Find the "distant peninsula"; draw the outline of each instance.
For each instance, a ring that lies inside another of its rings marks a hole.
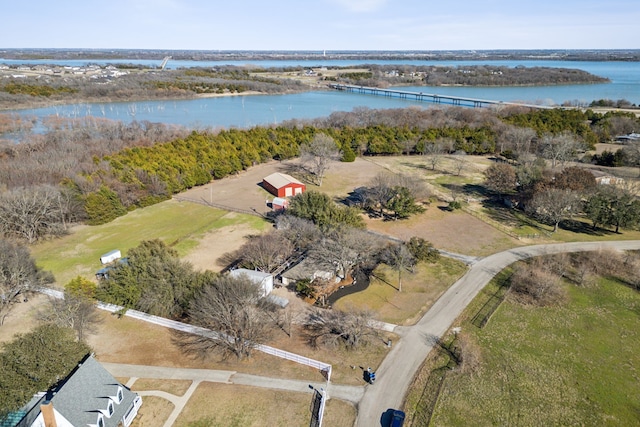
[[[237,58],[250,59],[310,59],[313,52],[232,52],[169,51],[127,50],[106,51],[28,49],[24,50],[0,50],[0,58],[16,58],[8,65],[0,59],[0,110],[32,108],[68,103],[135,101],[159,99],[186,99],[208,96],[283,94],[322,90],[329,90],[330,85],[340,83],[383,88],[393,86],[538,86],[565,84],[589,84],[609,82],[607,78],[597,76],[580,69],[521,65],[513,67],[482,64],[479,60],[478,65],[417,65],[405,64],[383,65],[366,62],[387,55],[430,55],[424,52],[340,52],[316,54],[315,58],[360,58],[363,64],[347,66],[278,66],[266,68],[255,65],[238,66],[226,65],[168,69],[161,66],[161,58],[187,58],[193,61]],[[560,55],[557,51],[526,51],[528,56],[539,58]],[[54,62],[82,58],[88,62],[82,66],[69,66]],[[131,64],[132,60],[158,60],[158,65]],[[522,58],[525,52],[497,52],[492,55],[518,55]],[[459,59],[465,55],[480,58],[477,53],[455,52]],[[113,63],[100,65],[91,62],[108,59]],[[616,60],[623,60],[623,51],[616,51]],[[488,60],[491,54],[485,51],[483,59]],[[35,65],[27,62],[37,58],[39,63]],[[443,60],[447,54],[438,53]]]

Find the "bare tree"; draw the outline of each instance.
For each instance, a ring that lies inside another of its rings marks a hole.
[[[45,322],[52,323],[62,327],[67,327],[74,330],[79,341],[85,341],[86,334],[95,332],[95,328],[99,320],[95,303],[96,284],[80,276],[65,284],[64,299],[50,297],[48,307],[46,307],[37,314],[40,320]]]
[[[37,187],[15,189],[0,196],[0,232],[7,236],[11,236],[26,240],[27,242],[32,243],[43,237],[60,235],[64,233],[69,225],[77,216],[79,206],[69,194],[49,185],[35,186]]]
[[[562,165],[568,161],[575,159],[579,150],[583,148],[583,144],[572,134],[568,132],[564,132],[558,135],[553,135],[547,134],[542,137],[539,147],[540,155],[545,158],[551,160],[553,169],[559,163]]]
[[[351,273],[355,266],[368,263],[371,259],[373,255],[379,251],[383,243],[381,239],[363,230],[349,227],[334,230],[329,233],[309,251],[309,256],[316,264],[333,272],[340,278],[344,278]]]
[[[513,153],[513,157],[519,160],[523,157],[531,153],[532,142],[536,136],[534,129],[512,126],[505,130],[499,138],[498,142],[500,146],[500,152],[504,153],[509,150]]]
[[[322,234],[320,230],[312,221],[291,215],[279,215],[276,221],[276,229],[286,237],[296,249],[303,251],[307,250],[321,238]]]
[[[317,347],[322,346],[335,347],[342,345],[349,349],[353,349],[364,343],[368,343],[378,336],[377,330],[371,327],[372,317],[370,313],[366,311],[352,310],[347,311],[333,310],[323,310],[317,309],[311,312],[305,323],[305,328],[309,342],[312,346]]]
[[[394,180],[392,175],[384,172],[380,172],[371,181],[365,192],[365,207],[372,209],[377,209],[380,217],[382,217],[384,209],[387,204],[393,197],[395,193],[394,190]]]
[[[0,238],[0,327],[13,308],[15,304],[22,301],[44,284],[53,282],[53,276],[40,270],[36,265],[27,248],[23,245],[6,240]]]
[[[549,188],[545,191],[537,192],[529,203],[526,208],[527,212],[536,216],[554,225],[553,232],[556,232],[560,221],[566,217],[577,213],[578,207],[580,203],[580,198],[576,192],[566,189]]]
[[[431,143],[425,143],[424,152],[428,159],[431,169],[435,171],[437,166],[440,164],[445,153],[445,148],[446,142],[441,139],[439,139]]]
[[[510,280],[511,285],[510,289],[511,293],[517,301],[526,304],[532,304],[544,306],[556,304],[562,302],[566,296],[564,291],[561,286],[561,282],[559,276],[535,264],[524,263],[518,266]]]
[[[325,174],[329,167],[331,162],[339,160],[340,156],[340,152],[333,138],[323,133],[318,133],[311,141],[300,146],[301,160],[306,164],[308,169],[316,178],[316,183],[321,186]]]
[[[388,246],[382,255],[384,262],[398,272],[398,291],[402,292],[402,273],[406,270],[414,267],[416,263],[416,259],[415,258],[405,243],[400,243]]]
[[[285,261],[293,252],[294,248],[292,243],[281,233],[277,231],[251,237],[248,242],[244,244],[240,250],[241,258],[244,264],[248,264],[247,267],[256,269],[265,272],[271,272]]]
[[[228,276],[218,276],[210,283],[204,286],[199,294],[192,300],[188,313],[191,323],[212,330],[214,334],[207,336],[191,334],[178,334],[178,343],[185,352],[205,357],[212,351],[219,352],[224,359],[232,355],[240,359],[250,356],[253,349],[256,345],[265,342],[269,337],[274,327],[267,312],[270,305],[265,299],[261,298],[262,292],[259,286],[253,283],[246,277],[235,278]]]
[[[465,168],[468,166],[468,162],[466,158],[466,153],[462,151],[454,153],[454,155],[450,157],[453,162],[454,171],[456,176],[460,176]]]

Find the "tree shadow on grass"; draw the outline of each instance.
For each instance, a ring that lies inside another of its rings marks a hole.
[[[292,176],[304,182],[311,184],[315,184],[315,177],[303,164],[291,163],[282,163],[279,167],[279,172]]]
[[[372,272],[370,275],[370,277],[374,278],[380,281],[397,290],[399,290],[399,288],[395,286],[388,281],[387,281],[386,277],[382,276],[383,275],[378,275]]]
[[[569,220],[562,220],[559,224],[559,228],[568,231],[575,233],[584,234],[591,236],[608,236],[617,234],[613,231],[600,228],[594,229],[591,225],[582,221],[574,220]]]
[[[432,168],[425,163],[419,163],[401,162],[400,164],[405,167],[410,168],[416,169],[425,170],[433,172],[437,172],[437,168],[436,170],[430,169]]]

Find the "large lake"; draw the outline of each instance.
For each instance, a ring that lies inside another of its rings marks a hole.
[[[350,111],[357,107],[366,107],[374,109],[401,108],[414,105],[427,108],[433,105],[428,102],[333,91],[315,91],[297,94],[218,97],[187,100],[80,104],[14,111],[22,115],[41,117],[52,115],[67,117],[97,116],[128,122],[132,120],[171,123],[195,128],[246,127],[267,124],[280,123],[284,120],[323,117],[337,111]],[[635,104],[640,104],[640,62],[606,62],[522,60],[510,61],[423,61],[407,59],[403,60],[308,60],[204,61],[168,61],[167,68],[212,67],[224,65],[233,65],[269,68],[276,67],[291,67],[352,66],[366,64],[392,65],[397,64],[457,66],[470,65],[484,65],[576,68],[611,79],[610,83],[603,84],[524,87],[409,87],[402,90],[502,101],[515,101],[548,105],[557,105],[567,101],[584,104],[600,99],[625,99]],[[76,60],[55,61],[49,60],[15,61],[0,58],[0,64],[51,64],[81,66],[89,64],[127,63],[157,66],[160,61],[138,60]]]

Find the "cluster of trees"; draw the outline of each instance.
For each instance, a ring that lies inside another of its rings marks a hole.
[[[70,326],[79,334],[92,324],[91,309],[83,304],[93,301],[94,296],[103,301],[138,309],[152,314],[185,320],[194,325],[214,331],[207,334],[178,333],[175,340],[187,354],[204,357],[216,353],[224,358],[232,356],[242,359],[250,356],[255,346],[268,340],[276,329],[283,329],[291,336],[292,313],[278,308],[262,295],[262,289],[245,276],[234,277],[206,272],[194,272],[189,264],[180,262],[172,249],[157,240],[143,242],[128,253],[127,261],[120,263],[109,270],[108,278],[101,281],[96,290],[79,278],[67,285],[65,293],[71,298],[61,301],[52,301],[54,308],[64,304],[67,309],[47,313],[49,321]],[[323,233],[309,221],[287,216],[281,220],[289,226],[263,236],[251,238],[247,244],[234,255],[240,259],[236,261],[250,268],[262,267],[266,271],[273,270],[287,255],[295,244],[309,252],[318,245],[316,255],[326,263],[328,254],[337,251],[349,252],[350,260],[362,259],[362,250],[357,256],[352,253],[356,248],[355,243],[346,251],[340,245],[317,244]],[[357,315],[360,320],[342,326],[341,336],[348,348],[367,342],[358,338],[371,334],[369,325],[370,315]],[[279,243],[289,240],[289,250],[283,250],[273,243],[274,236]],[[343,235],[352,238],[357,235],[350,230],[343,230]],[[313,319],[324,318],[332,314],[319,313]],[[353,265],[344,254],[344,266]],[[345,319],[354,314],[340,313]],[[75,316],[65,315],[74,309]],[[272,250],[281,251],[274,256]],[[302,321],[313,323],[311,318]],[[341,243],[349,241],[345,236]]]
[[[567,282],[580,286],[591,286],[598,277],[608,277],[635,289],[640,289],[640,255],[635,251],[623,252],[608,250],[600,250],[594,253],[587,252],[567,253],[537,257],[515,265],[509,280],[509,287],[510,297],[520,303],[525,305],[548,306],[561,304],[567,299],[567,292],[563,284]]]
[[[610,99],[602,99],[593,101],[588,105],[591,107],[605,107],[622,108],[626,108],[635,107],[636,105],[629,101],[625,99],[612,100]]]
[[[413,214],[423,212],[424,209],[421,203],[425,202],[430,195],[423,181],[419,179],[408,175],[400,174],[392,174],[383,172],[375,176],[368,186],[355,189],[350,199],[354,201],[364,209],[377,216],[383,218],[387,216],[386,213],[391,212],[394,219],[406,218]]]
[[[89,79],[80,76],[66,75],[64,80],[57,76],[30,76],[20,79],[8,78],[4,84],[0,85],[0,107],[9,108],[32,108],[36,105],[45,105],[44,101],[58,100],[64,102],[80,102],[126,100],[144,100],[169,97],[174,98],[191,98],[200,93],[212,93],[203,88],[236,88],[239,92],[252,91],[264,93],[285,93],[306,91],[309,87],[294,79],[281,79],[267,78],[254,74],[265,70],[252,70],[242,67],[226,66],[211,70],[198,68],[190,69],[165,70],[161,73],[150,72],[136,65],[118,64],[114,66],[129,72],[116,78],[105,77]]]
[[[35,261],[30,254],[27,247],[19,243],[13,241],[0,238],[0,327],[5,319],[17,303],[21,303],[42,286],[48,283],[53,283],[54,279],[51,273],[44,271],[37,267]]]
[[[79,90],[65,86],[54,87],[49,85],[37,85],[11,82],[0,86],[0,91],[2,91],[13,95],[18,94],[25,94],[31,96],[50,97],[56,94],[75,94]]]
[[[60,236],[66,233],[70,225],[83,218],[81,203],[69,190],[59,187],[48,185],[41,185],[28,188],[17,188],[0,194],[0,235],[10,238],[15,238],[33,243],[44,236]]]
[[[388,264],[398,271],[401,286],[401,279],[403,270],[412,270],[416,263],[422,261],[432,262],[438,259],[439,253],[431,244],[423,239],[414,237],[408,242],[390,242],[365,230],[361,214],[357,208],[345,206],[332,201],[326,194],[314,191],[309,191],[293,197],[286,212],[275,217],[276,229],[263,235],[251,236],[243,246],[236,251],[224,255],[221,260],[229,266],[237,266],[267,272],[274,272],[281,267],[306,258],[319,269],[331,272],[341,279],[354,276],[354,270],[370,272],[381,262]],[[327,296],[333,289],[322,279],[312,280],[301,282],[297,290],[306,296],[320,299]]]
[[[287,212],[289,214],[310,221],[324,231],[343,226],[347,226],[355,228],[365,228],[364,222],[357,208],[340,205],[332,201],[330,197],[324,193],[311,190],[295,196],[291,199]]]
[[[23,406],[38,392],[47,390],[66,377],[91,350],[89,346],[81,341],[77,341],[74,332],[70,329],[50,324],[45,324],[35,328],[32,332],[16,335],[13,340],[3,344],[0,353],[0,421],[11,412],[19,410]]]
[[[630,127],[638,120],[622,115],[583,113],[578,111],[546,110],[524,112],[520,109],[508,109],[500,113],[459,108],[423,110],[419,109],[373,110],[361,108],[349,113],[334,113],[328,118],[304,122],[292,121],[281,126],[213,132],[196,132],[186,135],[184,130],[162,125],[134,122],[128,125],[92,118],[69,120],[52,118],[45,123],[48,131],[43,134],[27,136],[20,144],[9,142],[1,146],[0,178],[10,193],[4,207],[11,219],[5,231],[11,235],[20,235],[25,227],[13,223],[23,214],[15,200],[20,198],[35,199],[42,193],[60,193],[54,199],[65,202],[64,210],[58,207],[49,211],[45,226],[31,222],[26,228],[38,231],[32,240],[59,233],[69,221],[87,221],[92,224],[107,222],[133,209],[161,201],[180,191],[218,179],[269,159],[287,159],[302,154],[312,176],[320,183],[328,164],[342,154],[342,160],[353,160],[355,155],[426,154],[434,170],[444,155],[501,153],[520,162],[529,161],[532,155],[540,155],[556,163],[562,163],[572,159],[592,143],[618,129]],[[464,156],[452,156],[460,168],[464,167]],[[37,187],[45,184],[62,187],[59,191]]]
[[[586,169],[574,166],[565,168],[561,171],[554,173],[546,170],[544,163],[537,162],[536,164],[523,164],[515,166],[505,163],[497,163],[485,170],[485,185],[501,198],[508,196],[513,197],[524,211],[554,226],[553,232],[557,231],[560,221],[582,214],[592,222],[594,229],[600,226],[615,227],[615,233],[619,232],[620,227],[632,228],[640,224],[640,202],[637,198],[637,193],[632,185],[597,185],[594,175]]]
[[[600,154],[593,155],[591,161],[595,164],[610,167],[621,167],[625,166],[630,167],[640,167],[640,142],[630,142],[614,152],[609,150],[605,150]]]
[[[196,94],[208,94],[213,93],[217,94],[230,93],[241,93],[248,90],[247,86],[236,83],[220,83],[198,82],[191,82],[179,81],[169,82],[164,81],[160,82],[150,82],[149,84],[156,88],[166,90],[173,90],[177,89],[192,92]]]
[[[188,263],[181,261],[175,251],[159,240],[144,241],[128,252],[126,262],[120,262],[109,270],[107,278],[99,282],[94,295],[99,300],[146,312],[154,315],[187,321],[216,332],[205,336],[190,334],[178,334],[178,342],[186,353],[204,356],[214,350],[224,357],[234,356],[241,358],[249,356],[254,347],[268,339],[272,331],[278,326],[279,316],[274,305],[262,297],[262,289],[246,277],[234,278],[227,275],[219,275],[209,271],[198,272]],[[84,296],[89,290],[85,287],[76,285],[66,287],[69,294]]]
[[[502,86],[535,85],[576,84],[583,83],[601,83],[609,80],[578,69],[553,68],[545,67],[512,67],[483,65],[451,66],[418,66],[405,64],[389,65],[380,65],[374,64],[365,66],[370,71],[340,73],[336,80],[347,83],[378,87],[384,87],[389,85],[408,84],[414,85],[421,84],[432,86],[452,85],[475,86]]]
[[[195,293],[207,282],[211,280],[211,273],[200,273],[195,271],[189,263],[181,261],[176,251],[157,239],[143,242],[128,252],[126,261],[121,262],[109,270],[108,277],[100,282],[95,294],[99,300],[142,311],[155,315],[173,318],[178,318],[184,315]]]
[[[591,195],[584,203],[583,207],[586,217],[592,221],[594,229],[600,226],[605,226],[614,227],[617,234],[620,228],[636,228],[640,223],[640,200],[638,200],[637,193],[634,189],[627,186],[601,186],[598,190]]]

